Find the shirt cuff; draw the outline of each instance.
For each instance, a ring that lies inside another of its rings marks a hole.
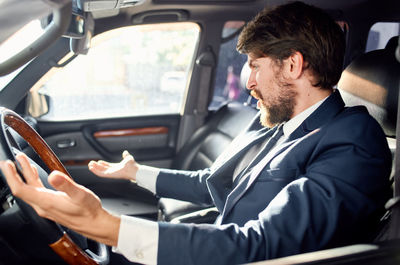
[[[136,174],[136,181],[139,186],[144,188],[150,191],[154,194],[156,194],[156,183],[158,175],[159,175],[160,169],[153,167],[143,165],[139,165],[139,168]]]
[[[134,217],[122,215],[121,220],[118,239],[118,243],[117,247],[113,247],[112,250],[117,253],[121,254],[126,257],[129,261],[134,262],[151,265],[157,263],[158,243],[158,238],[159,232],[158,223],[156,222]]]

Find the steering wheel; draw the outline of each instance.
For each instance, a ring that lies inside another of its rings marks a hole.
[[[71,239],[61,226],[54,222],[45,218],[40,217],[28,204],[15,197],[14,201],[29,220],[41,231],[46,231],[45,237],[49,245],[55,253],[59,255],[66,263],[71,265],[76,264],[86,264],[90,265],[103,264],[108,264],[109,258],[108,250],[104,244],[98,243],[98,255],[88,249],[84,250],[76,244]],[[43,162],[51,171],[56,170],[60,171],[71,177],[63,165],[55,154],[43,139],[26,121],[13,111],[5,108],[0,108],[0,127],[2,131],[0,138],[0,159],[3,160],[9,159],[15,161],[14,154],[17,146],[15,140],[11,134],[9,128],[14,130],[33,148]],[[46,187],[53,189],[47,182],[48,173],[37,165],[40,178]],[[7,183],[3,175],[4,183]],[[10,199],[8,202],[12,204]]]

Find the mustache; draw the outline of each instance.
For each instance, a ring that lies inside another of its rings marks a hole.
[[[263,100],[261,93],[257,90],[254,89],[250,91],[250,95],[253,97],[257,99],[259,99]]]

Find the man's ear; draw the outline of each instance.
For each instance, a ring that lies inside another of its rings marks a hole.
[[[287,76],[294,80],[299,78],[302,74],[304,66],[304,64],[303,57],[301,53],[297,51],[296,51],[290,55],[287,60]]]

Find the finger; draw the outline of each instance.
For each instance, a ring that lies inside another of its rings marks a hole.
[[[93,160],[89,162],[88,165],[95,165],[108,166],[108,167],[112,164],[106,161],[102,160],[95,161]]]
[[[111,167],[110,163],[108,163],[104,161],[99,161],[97,162],[92,162],[94,163],[90,162],[89,165],[91,167],[93,167],[99,170],[106,170]]]
[[[72,179],[65,174],[59,171],[53,171],[49,176],[48,180],[51,185],[56,189],[60,191],[65,192],[71,199],[75,201],[79,201],[83,199],[86,193],[85,191],[86,189],[82,186],[73,181]]]
[[[91,160],[88,164],[89,171],[90,170],[94,167],[95,167],[96,163],[96,162],[92,160],[92,162]]]
[[[43,186],[38,176],[38,172],[36,168],[31,164],[28,158],[25,154],[21,153],[20,153],[16,155],[16,160],[20,163],[22,171],[22,173],[27,183],[36,187],[41,187]]]
[[[111,165],[112,164],[106,161],[100,160],[98,161],[98,165],[105,166],[103,167],[109,168]]]
[[[130,156],[130,153],[126,150],[124,150],[122,154],[122,157],[123,159],[127,157],[128,156]]]
[[[10,188],[13,194],[19,197],[19,195],[24,192],[20,192],[25,184],[17,172],[14,163],[9,160],[8,160],[1,163],[1,169],[3,173],[3,174],[6,178],[8,185]]]
[[[95,166],[99,169],[104,168],[101,170],[105,170],[112,166],[112,164],[108,162],[101,160],[97,161],[91,161],[89,164],[89,166]]]
[[[44,186],[39,176],[39,173],[37,168],[32,164],[31,165],[32,171],[33,171],[35,176],[37,176],[36,180],[34,180],[38,183],[34,184],[36,183],[33,183],[34,186],[39,187],[44,187]]]
[[[105,174],[104,172],[110,167],[107,167],[96,162],[90,162],[88,166],[90,171],[95,174],[99,176],[105,176]]]

